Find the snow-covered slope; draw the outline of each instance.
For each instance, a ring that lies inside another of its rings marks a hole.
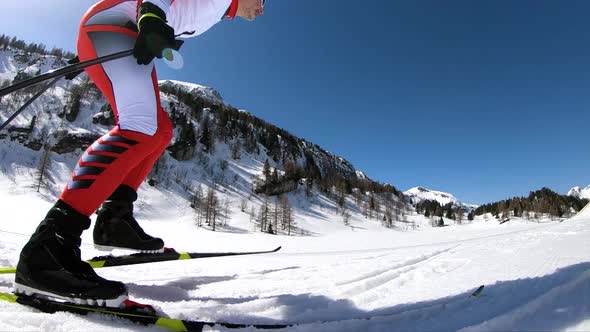
[[[568,196],[572,196],[580,198],[590,199],[590,186],[583,188],[579,186],[576,186],[569,190],[567,194]]]
[[[25,51],[8,49],[0,51],[0,80],[13,80],[19,72],[28,74],[29,75],[37,75],[40,73],[44,73],[54,68],[67,65],[64,59],[49,55],[27,54]]]
[[[89,90],[86,99],[81,100],[81,110],[77,120],[71,123],[58,117],[68,103],[71,89],[75,85],[79,85],[86,79],[86,75],[82,74],[72,81],[60,80],[11,122],[7,129],[0,134],[0,138],[6,137],[6,131],[11,136],[16,135],[12,128],[18,128],[17,132],[25,130],[34,123],[31,133],[27,134],[27,141],[29,142],[59,131],[66,131],[70,133],[86,134],[92,131],[101,134],[107,131],[107,127],[93,126],[92,121],[92,116],[97,113],[104,102],[103,98],[98,91],[93,89]],[[23,79],[68,65],[64,59],[49,55],[30,54],[20,50],[9,49],[0,52],[0,83],[5,82],[12,83],[13,79],[19,77]],[[0,98],[0,124],[6,120],[32,96],[28,94],[23,94],[23,90]]]
[[[460,201],[455,197],[452,194],[444,192],[427,189],[423,187],[418,186],[410,189],[404,192],[407,197],[411,198],[414,203],[418,203],[422,201],[428,200],[435,201],[439,202],[443,206],[450,203],[457,206],[462,206],[470,208],[476,208],[476,205],[468,204],[464,203]]]

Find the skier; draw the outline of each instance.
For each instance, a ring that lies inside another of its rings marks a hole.
[[[86,72],[108,100],[117,118],[117,124],[111,131],[92,144],[81,157],[59,200],[49,211],[21,252],[14,283],[15,293],[37,294],[82,303],[119,307],[127,298],[127,289],[123,283],[107,280],[97,275],[90,265],[81,260],[80,248],[82,232],[90,227],[90,216],[98,209],[93,235],[95,245],[106,249],[115,247],[153,252],[163,250],[163,241],[144,232],[133,217],[133,204],[137,197],[137,190],[156,161],[168,145],[173,135],[171,122],[160,105],[158,82],[153,60],[161,57],[164,49],[175,47],[175,35],[194,36],[201,34],[223,19],[238,17],[251,21],[263,13],[264,0],[100,0],[88,10],[80,23],[78,41],[78,57],[82,61],[130,49],[134,49],[133,56],[86,68]]]

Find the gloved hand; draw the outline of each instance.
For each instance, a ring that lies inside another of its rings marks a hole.
[[[133,54],[136,59],[138,64],[148,65],[155,57],[162,58],[162,51],[167,48],[175,48],[175,42],[174,29],[166,24],[166,15],[160,8],[153,4],[148,2],[143,2],[139,9],[138,27],[139,33],[134,47]]]

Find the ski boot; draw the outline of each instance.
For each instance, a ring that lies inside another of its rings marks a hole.
[[[126,286],[120,282],[107,280],[97,275],[91,266],[82,260],[80,250],[81,241],[80,237],[83,231],[89,228],[90,222],[89,218],[81,214],[64,202],[59,200],[38,227],[22,250],[15,274],[14,293],[80,304],[114,307],[120,307],[128,298]]]
[[[133,204],[137,199],[137,193],[130,187],[121,184],[115,191],[102,205],[98,212],[93,234],[95,247],[100,250],[111,250],[116,248],[125,249],[131,249],[146,253],[156,253],[164,251],[164,243],[162,239],[153,237],[145,233],[133,216]]]

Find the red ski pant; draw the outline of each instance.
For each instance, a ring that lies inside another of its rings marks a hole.
[[[106,97],[116,116],[116,126],[90,146],[78,161],[71,180],[67,185],[60,198],[82,214],[89,216],[109,197],[118,186],[125,185],[137,190],[150,171],[153,165],[168,145],[172,137],[172,124],[160,105],[159,92],[156,73],[153,63],[147,66],[137,64],[133,56],[90,67],[85,70],[89,77]],[[137,33],[131,29],[101,22],[101,17],[106,17],[107,22],[117,15],[104,15],[116,4],[125,4],[125,0],[105,0],[92,7],[81,22],[78,40],[78,57],[83,61],[133,48]]]

